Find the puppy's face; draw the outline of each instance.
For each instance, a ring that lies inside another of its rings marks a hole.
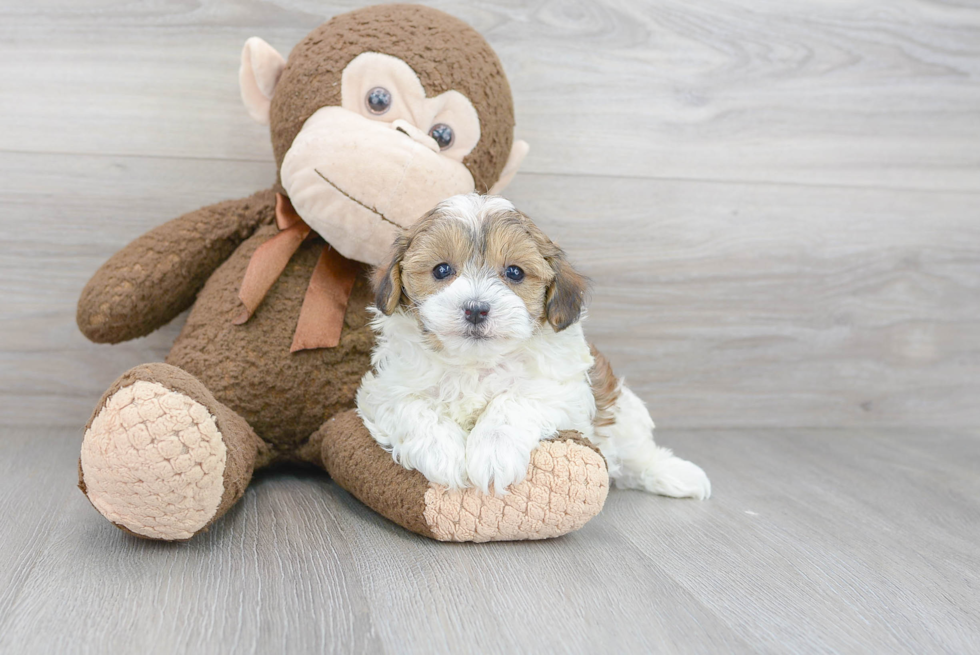
[[[505,353],[546,325],[560,332],[580,317],[586,281],[571,268],[562,252],[530,220],[501,198],[466,195],[445,200],[396,241],[389,262],[378,270],[376,281],[378,309],[388,316],[400,307],[414,315],[430,346],[453,353],[490,356]]]

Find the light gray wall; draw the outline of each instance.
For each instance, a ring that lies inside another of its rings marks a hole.
[[[660,427],[897,425],[976,426],[980,410],[980,11],[941,2],[658,2],[435,3],[483,31],[500,54],[514,87],[519,136],[532,144],[529,159],[508,194],[565,247],[595,283],[588,332],[653,409]],[[81,426],[102,390],[125,368],[164,356],[180,322],[138,342],[110,348],[87,343],[74,328],[74,302],[87,277],[121,245],[158,223],[204,204],[266,187],[275,176],[266,132],[242,110],[236,85],[239,47],[248,36],[260,35],[284,52],[325,17],[355,4],[308,1],[201,3],[48,0],[0,7],[0,307],[0,410],[9,424]]]

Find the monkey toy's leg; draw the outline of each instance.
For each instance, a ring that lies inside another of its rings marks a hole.
[[[86,428],[79,464],[79,486],[97,510],[118,527],[139,537],[171,541],[187,540],[219,518],[243,495],[255,466],[261,466],[270,458],[269,448],[240,416],[216,400],[200,381],[177,367],[158,363],[135,367],[123,375],[105,392]]]
[[[608,492],[609,480],[605,461],[596,449],[574,432],[560,432],[554,439],[541,443],[532,455],[527,478],[509,489],[505,496],[486,495],[474,488],[454,491],[427,481],[420,473],[402,468],[373,439],[353,409],[327,421],[311,439],[303,454],[307,460],[320,462],[336,482],[376,512],[413,532],[442,541],[491,541],[541,539],[555,537],[577,530],[601,510]]]
[[[218,519],[242,497],[254,470],[272,462],[272,451],[240,416],[216,400],[200,381],[178,367],[160,363],[139,366],[122,375],[104,394],[86,428],[79,463],[79,485],[96,509],[116,526],[139,537],[169,541],[186,541]],[[580,528],[601,510],[610,484],[606,464],[598,450],[573,432],[564,432],[541,444],[532,454],[527,478],[501,497],[485,495],[474,489],[451,491],[427,481],[420,473],[402,468],[373,440],[353,409],[327,421],[298,454],[302,459],[324,467],[336,482],[375,511],[411,531],[441,541],[484,541],[541,539],[559,536]]]

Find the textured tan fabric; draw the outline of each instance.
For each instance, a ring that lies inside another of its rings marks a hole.
[[[292,50],[273,97],[271,107],[272,141],[277,164],[281,167],[285,154],[306,120],[320,107],[341,105],[341,73],[350,61],[363,52],[379,52],[403,59],[417,74],[429,98],[450,90],[459,91],[470,100],[480,117],[481,137],[476,147],[464,160],[474,179],[476,190],[486,192],[500,176],[511,150],[514,124],[511,91],[499,59],[480,34],[459,19],[434,9],[416,5],[377,5],[336,16],[312,32]]]
[[[442,541],[472,541],[476,542],[543,539],[556,537],[579,529],[602,509],[609,490],[609,478],[603,457],[590,445],[569,435],[578,433],[564,433],[559,438],[541,444],[532,454],[527,479],[510,487],[508,494],[501,497],[485,495],[473,489],[451,491],[439,485],[431,485],[425,494],[425,522],[433,537]]]
[[[80,462],[84,473],[89,501],[108,519],[144,536],[167,540],[187,539],[208,523],[217,510],[224,490],[223,477],[227,451],[213,417],[204,406],[183,395],[154,383],[139,381],[114,393],[86,432],[81,451]]]
[[[167,364],[150,364],[137,367],[122,375],[103,396],[86,428],[79,463],[79,486],[96,508],[112,522],[138,536],[167,540],[186,540],[218,518],[240,498],[248,484],[258,451],[267,449],[242,419],[222,405],[193,377]]]

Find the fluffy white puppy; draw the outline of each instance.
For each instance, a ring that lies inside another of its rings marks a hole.
[[[371,434],[403,467],[418,470],[431,481],[454,488],[472,485],[501,494],[526,476],[532,449],[561,430],[577,430],[599,448],[608,463],[610,477],[617,485],[677,497],[708,498],[710,481],[699,467],[654,444],[653,423],[642,401],[614,377],[607,360],[586,342],[580,322],[586,283],[569,265],[563,252],[509,202],[499,197],[463,195],[442,202],[395,242],[390,258],[376,273],[377,312],[373,325],[378,334],[372,371],[365,375],[357,395],[358,410]]]

